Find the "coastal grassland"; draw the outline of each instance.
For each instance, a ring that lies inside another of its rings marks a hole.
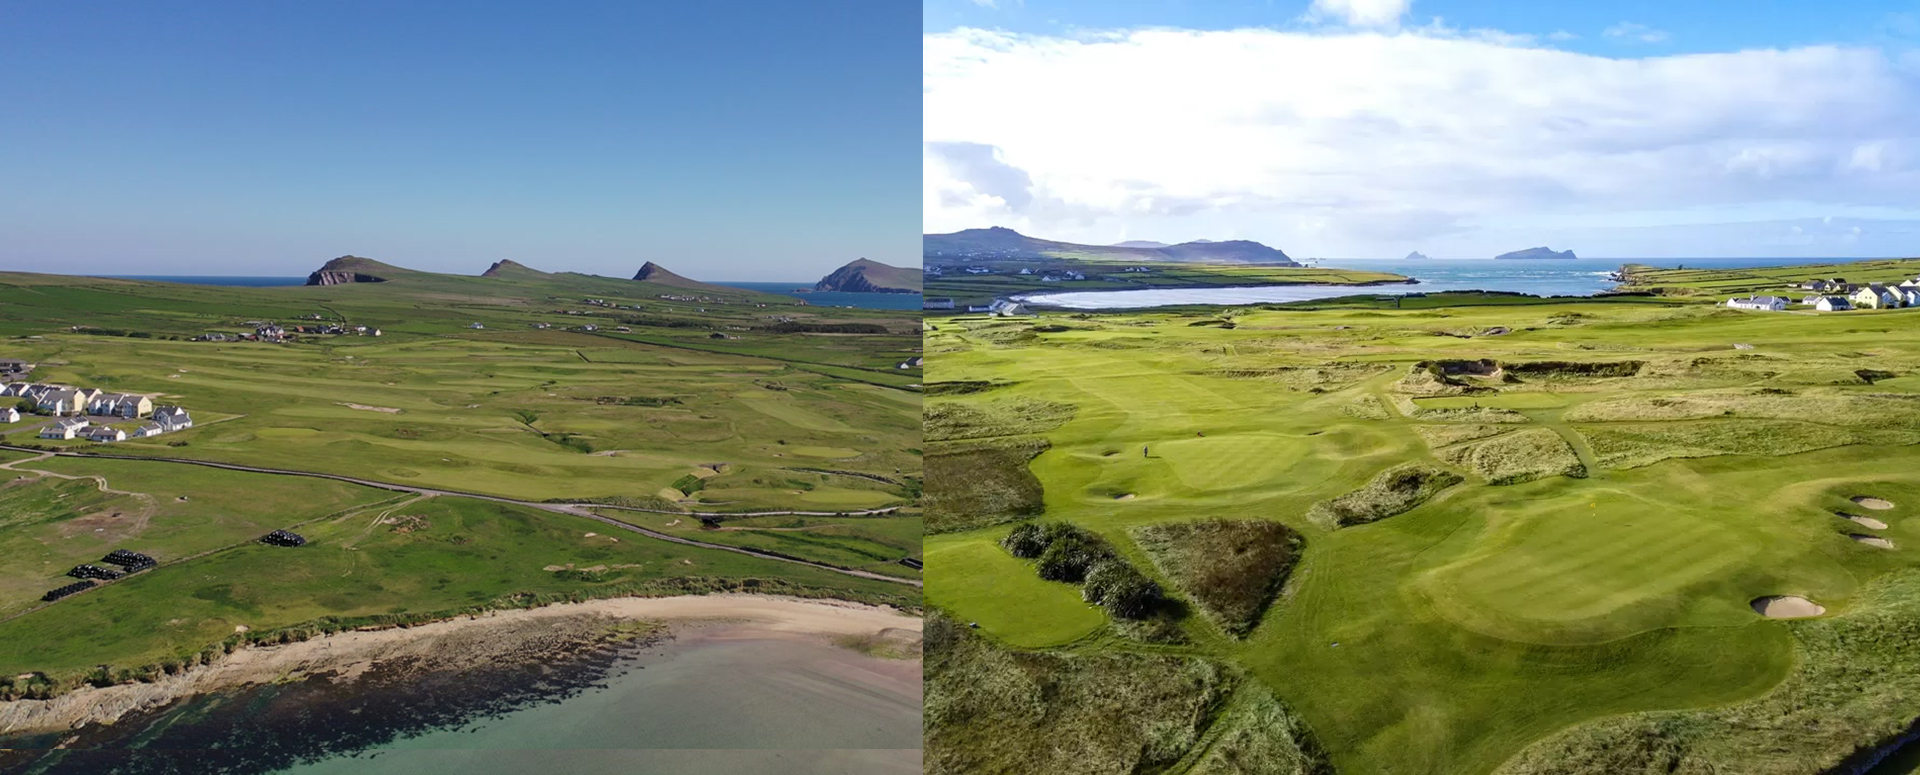
[[[1183,587],[1140,536],[1157,526],[1212,519],[1269,519],[1305,537],[1286,587],[1241,640],[1193,616],[1179,646],[1142,645],[1064,584],[1041,582],[997,545],[1010,526],[960,528],[928,538],[927,596],[975,636],[1004,650],[1087,657],[1170,652],[1221,662],[1274,694],[1337,773],[1486,773],[1561,730],[1625,715],[1737,707],[1764,697],[1816,661],[1842,669],[1798,635],[1807,624],[1763,619],[1749,604],[1763,595],[1804,595],[1836,620],[1879,605],[1875,584],[1920,566],[1920,475],[1907,407],[1920,382],[1920,329],[1866,316],[1750,315],[1649,296],[1575,302],[1490,298],[1452,306],[1430,297],[1398,309],[1375,302],[1323,302],[1242,309],[1046,315],[1025,321],[945,317],[928,336],[931,381],[997,386],[955,399],[1072,404],[1071,420],[1031,435],[1047,444],[1027,465],[1042,508],[1015,516],[1069,522],[1093,531],[1171,590]],[[1316,505],[1349,496],[1401,467],[1471,476],[1383,519],[1330,530],[1308,518]],[[1823,718],[1822,736],[1864,747],[1920,716],[1911,692],[1874,695],[1886,718],[1859,724],[1840,693],[1805,694],[1796,720]],[[1501,368],[1486,375],[1445,375],[1480,390],[1411,395],[1399,385],[1419,362],[1484,360]],[[1836,444],[1766,446],[1762,422],[1842,429]],[[1337,363],[1382,365],[1360,378],[1295,385],[1272,375]],[[929,719],[929,760],[939,740],[970,740],[991,730],[955,713]],[[1637,411],[1659,399],[1709,409],[1648,418]],[[1012,737],[1003,756],[1044,755],[1045,741]],[[1207,752],[1193,752],[1164,771],[1199,772]],[[1883,530],[1845,519],[1835,512],[1885,517]],[[1853,497],[1886,498],[1892,510],[1866,511]],[[1860,412],[1800,408],[1828,401]],[[1189,325],[1229,317],[1235,326]],[[1849,536],[1881,538],[1884,549]]]
[[[1044,439],[1014,437],[968,442],[929,445],[925,455],[926,491],[924,499],[926,528],[929,533],[962,530],[1000,523],[1039,513],[1043,507],[1043,493],[1040,482],[1028,468],[1028,462],[1048,447]]]
[[[74,581],[62,574],[78,564],[95,563],[115,548],[129,548],[168,562],[256,539],[272,530],[393,499],[397,494],[324,479],[274,477],[199,467],[67,457],[20,463],[0,474],[8,479],[0,488],[0,512],[5,525],[0,538],[0,614],[12,613],[39,603],[42,592]]]
[[[1830,279],[1842,277],[1855,284],[1875,282],[1894,284],[1920,275],[1920,259],[1905,258],[1835,264],[1725,269],[1663,269],[1640,265],[1626,266],[1624,287],[1674,296],[1714,296],[1723,298],[1735,295],[1766,294],[1784,295],[1796,299],[1810,292],[1796,288],[1798,284],[1811,279]]]
[[[720,551],[649,540],[590,520],[466,498],[439,497],[351,510],[301,527],[310,543],[294,549],[249,542],[183,562],[169,563],[0,623],[0,673],[42,673],[51,686],[73,686],[104,663],[115,678],[177,668],[214,657],[234,638],[298,637],[355,626],[407,621],[496,607],[519,607],[539,602],[632,594],[666,594],[739,589],[809,594],[915,606],[918,596],[906,587]]]
[[[1159,571],[1227,633],[1242,637],[1257,623],[1300,555],[1301,537],[1281,523],[1254,519],[1214,519],[1153,524],[1136,528],[1131,533]]]
[[[919,578],[920,572],[899,562],[903,559],[920,559],[922,552],[922,521],[920,516],[806,516],[796,515],[732,518],[715,522],[713,528],[694,518],[613,510],[600,510],[600,514],[653,530],[710,543],[738,546],[843,567],[907,578]]]
[[[929,773],[1013,772],[1082,773],[1160,772],[1179,766],[1206,746],[1209,724],[1217,724],[1243,680],[1229,668],[1213,660],[1172,654],[1024,652],[1005,649],[975,634],[960,621],[936,611],[928,616],[926,631],[926,768]],[[1314,757],[1286,727],[1255,737],[1245,728],[1285,718],[1285,710],[1251,697],[1246,709],[1228,718],[1233,726],[1209,754],[1211,772],[1236,772],[1235,767],[1258,762],[1285,766],[1257,771],[1282,774],[1314,772]]]
[[[288,345],[134,340],[66,334],[9,342],[8,353],[38,361],[35,379],[157,395],[196,413],[196,428],[112,445],[113,453],[177,457],[344,474],[385,481],[534,500],[648,497],[706,464],[724,465],[725,474],[707,479],[701,491],[672,498],[688,510],[751,511],[807,504],[831,508],[869,508],[904,503],[902,498],[842,478],[816,483],[799,498],[755,482],[785,476],[788,467],[816,467],[888,476],[918,470],[918,396],[746,357],[671,350],[564,332],[542,332],[540,341],[355,337],[334,343]],[[34,423],[23,422],[4,437],[8,442],[36,444]],[[586,349],[626,355],[618,363],[582,360]],[[93,449],[90,442],[45,442],[66,448]]]

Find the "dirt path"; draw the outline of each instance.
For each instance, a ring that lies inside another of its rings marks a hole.
[[[327,479],[395,492],[411,493],[423,496],[454,496],[502,503],[585,518],[663,541],[812,567],[866,579],[921,586],[921,580],[895,577],[734,546],[693,540],[659,532],[596,513],[590,509],[606,509],[677,515],[732,517],[797,515],[802,516],[855,516],[897,512],[899,507],[849,512],[778,511],[704,514],[699,512],[680,512],[629,507],[587,504],[534,502],[483,494],[397,484],[328,473],[269,468],[191,459],[93,453],[85,454],[64,451],[48,452],[0,444],[0,449],[28,452],[45,452],[42,458],[55,456],[139,461],[201,466],[254,473]]]

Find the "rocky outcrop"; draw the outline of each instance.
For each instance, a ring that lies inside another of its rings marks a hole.
[[[1561,251],[1554,251],[1547,247],[1535,247],[1501,254],[1494,259],[1575,259],[1576,257],[1573,251],[1569,250]]]
[[[823,278],[814,285],[813,290],[861,293],[921,293],[923,276],[919,270],[894,267],[862,258],[842,266]]]
[[[354,283],[374,283],[387,281],[386,271],[393,268],[373,260],[349,255],[330,260],[318,270],[310,274],[305,284],[309,286],[327,286]]]

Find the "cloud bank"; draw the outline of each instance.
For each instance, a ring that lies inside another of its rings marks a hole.
[[[925,215],[928,232],[998,224],[1057,238],[1107,243],[1124,239],[1255,238],[1304,256],[1395,256],[1416,248],[1433,255],[1480,256],[1543,243],[1596,255],[1692,256],[1920,253],[1905,223],[1920,212],[1920,57],[1837,46],[1620,59],[1562,51],[1491,30],[1459,31],[1435,24],[1413,30],[1324,32],[1135,30],[1068,37],[1027,36],[967,29],[925,37]],[[1385,28],[1398,23],[1406,4],[1390,0],[1325,0],[1314,7],[1351,25]]]

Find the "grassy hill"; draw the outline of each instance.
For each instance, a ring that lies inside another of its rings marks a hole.
[[[813,289],[817,291],[877,292],[902,292],[919,293],[922,287],[922,271],[918,268],[895,267],[861,258],[840,267],[817,282]]]
[[[988,259],[1013,260],[1067,259],[1083,261],[1126,262],[1253,263],[1298,266],[1284,252],[1252,241],[1198,241],[1158,247],[1107,246],[1087,245],[1033,238],[1002,226],[923,236],[924,258],[929,265],[955,264]]]

